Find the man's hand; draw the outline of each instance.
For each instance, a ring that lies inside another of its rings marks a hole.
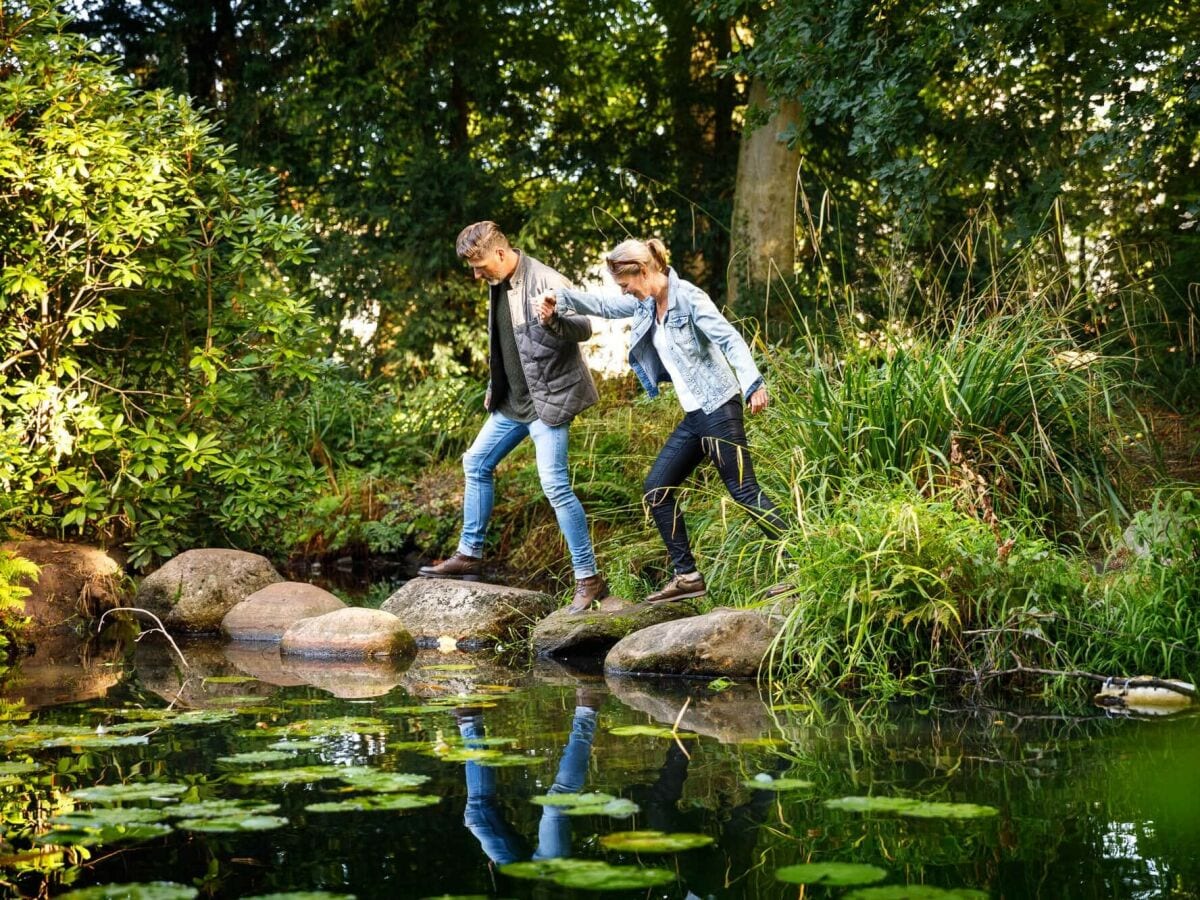
[[[760,387],[752,393],[749,399],[749,409],[752,414],[757,414],[766,409],[769,403],[769,399],[767,391],[765,387]]]
[[[543,325],[552,320],[556,314],[556,309],[557,301],[555,292],[551,290],[543,294],[538,312],[540,320]]]

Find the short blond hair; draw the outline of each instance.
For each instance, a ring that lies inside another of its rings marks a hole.
[[[644,271],[652,271],[667,272],[668,260],[666,247],[660,239],[652,238],[646,241],[631,239],[622,242],[605,257],[607,268],[612,275],[637,275]]]
[[[468,225],[460,233],[456,241],[456,254],[463,259],[472,259],[483,255],[497,249],[512,249],[508,239],[495,222],[485,220]]]

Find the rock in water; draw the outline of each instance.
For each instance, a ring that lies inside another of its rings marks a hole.
[[[412,637],[395,616],[381,610],[358,608],[345,608],[296,622],[286,630],[280,642],[280,652],[285,657],[292,655],[312,658],[354,660],[362,660],[386,658],[394,660],[410,659],[416,655],[416,646]]]
[[[269,585],[255,592],[232,608],[222,619],[221,632],[234,641],[278,642],[286,630],[297,621],[345,608],[345,604],[333,594],[310,584],[284,581]]]
[[[618,642],[606,656],[604,668],[608,674],[657,674],[661,675],[755,677],[775,635],[770,616],[758,611],[718,607],[708,613],[652,626],[632,634]]]
[[[136,604],[159,616],[169,630],[187,633],[215,633],[219,631],[223,617],[241,601],[266,586],[283,580],[265,557],[241,551],[225,549],[199,549],[184,552],[144,579],[138,590]]]
[[[612,646],[628,635],[648,627],[693,615],[694,611],[684,603],[636,604],[614,598],[606,598],[600,609],[579,613],[572,613],[565,607],[553,612],[534,627],[532,637],[534,649],[538,656],[549,656],[559,658],[587,656],[604,656]]]
[[[555,599],[540,592],[478,582],[418,578],[405,583],[380,608],[396,616],[422,647],[436,647],[440,637],[453,638],[460,647],[479,647],[524,639],[535,624],[555,609]]]

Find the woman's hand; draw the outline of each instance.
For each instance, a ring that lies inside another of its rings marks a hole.
[[[548,322],[553,319],[556,314],[556,305],[557,303],[555,291],[551,290],[544,293],[541,298],[541,302],[538,311],[540,321],[544,325]]]
[[[766,409],[769,403],[769,399],[767,391],[765,387],[760,387],[751,394],[749,400],[749,409],[752,414],[756,414],[761,412]]]

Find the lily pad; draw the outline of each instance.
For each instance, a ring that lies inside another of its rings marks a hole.
[[[503,873],[512,877],[550,881],[563,887],[597,891],[614,890],[637,890],[666,884],[675,880],[676,875],[668,870],[614,865],[598,861],[571,859],[548,860],[512,863],[501,867]]]
[[[49,821],[53,825],[75,829],[97,829],[105,827],[154,822],[161,822],[170,817],[173,808],[118,807],[114,808],[101,808],[65,813],[54,817]]]
[[[178,714],[174,711],[164,708],[124,707],[126,708],[112,709],[94,708],[89,711],[107,716],[116,716],[129,721],[159,721],[172,718]]]
[[[167,782],[143,782],[141,783],[103,785],[71,791],[68,795],[71,800],[104,804],[172,798],[184,793],[190,788],[186,785]]]
[[[189,803],[184,803],[167,807],[161,810],[162,813],[173,818],[198,819],[224,818],[239,815],[264,815],[276,812],[280,804],[266,803],[243,799],[214,799]]]
[[[516,738],[497,736],[487,736],[485,737],[459,738],[447,740],[448,744],[467,746],[472,748],[485,747],[497,747],[510,746],[518,743]]]
[[[613,795],[598,792],[582,793],[574,793],[565,792],[534,796],[530,801],[539,806],[562,807],[570,807],[582,805],[592,805],[603,804],[616,799]]]
[[[383,708],[382,712],[389,714],[410,715],[419,715],[439,713],[450,713],[453,707],[445,705],[413,705],[411,706],[400,706]]]
[[[230,710],[219,710],[208,709],[204,710],[191,710],[180,714],[170,719],[171,724],[181,726],[205,725],[225,722],[237,718],[237,712]]]
[[[886,885],[877,887],[861,888],[844,895],[843,900],[988,900],[988,892],[964,888],[946,889],[925,885]]]
[[[774,873],[777,880],[792,884],[814,884],[828,886],[843,886],[869,884],[883,880],[887,875],[887,871],[874,865],[833,862],[790,865],[780,868]]]
[[[44,769],[41,764],[30,762],[8,762],[0,764],[0,785],[18,784],[25,780],[25,776]]]
[[[243,900],[357,900],[356,895],[318,891],[299,891],[295,892],[276,893],[264,895],[254,895],[253,897],[243,898]]]
[[[515,767],[540,765],[543,761],[541,757],[509,753],[478,760],[479,765],[487,767]]]
[[[609,733],[619,736],[646,736],[670,739],[693,739],[698,736],[692,732],[675,731],[664,726],[638,725],[619,726],[609,729]]]
[[[51,738],[38,742],[40,748],[77,747],[90,750],[103,749],[109,749],[123,746],[142,745],[148,743],[148,737],[140,735],[127,735],[90,732]]]
[[[274,763],[294,759],[295,754],[280,750],[260,750],[258,751],[249,751],[226,756],[218,757],[217,762],[232,765],[253,765]]]
[[[991,817],[999,814],[995,807],[965,803],[931,802],[898,797],[876,796],[852,796],[825,801],[825,807],[832,809],[838,809],[855,812],[869,812],[892,813],[909,817],[928,818],[965,819]]]
[[[254,677],[246,675],[226,675],[222,676],[208,676],[202,679],[202,684],[239,684],[256,681]]]
[[[353,770],[372,771],[366,767],[327,765],[315,765],[280,769],[272,769],[240,773],[231,777],[229,781],[242,785],[258,785],[275,786],[300,783],[305,784],[314,783],[325,780],[341,779]]]
[[[810,788],[814,786],[813,782],[805,780],[792,778],[774,778],[764,773],[760,773],[760,775],[742,782],[744,786],[754,789],[781,792]]]
[[[419,774],[384,772],[374,770],[364,771],[356,770],[340,777],[342,781],[358,789],[380,793],[388,793],[411,790],[416,788],[429,781],[429,776]]]
[[[178,822],[177,826],[183,830],[213,833],[233,833],[272,830],[288,824],[288,820],[283,817],[271,815],[249,815],[241,814],[224,817],[186,819]]]
[[[447,745],[435,745],[424,753],[447,762],[475,762],[500,757],[504,755],[500,750],[484,748],[454,747]]]
[[[151,840],[170,833],[172,829],[168,824],[147,822],[124,825],[104,825],[100,827],[94,827],[59,829],[37,836],[33,840],[38,843],[59,846],[92,846],[107,845],[127,842]]]
[[[382,795],[359,796],[338,801],[323,802],[306,805],[305,810],[312,813],[361,812],[374,811],[394,811],[421,808],[437,804],[441,798],[433,795],[424,795],[401,793],[393,793]]]
[[[45,767],[38,763],[30,761],[22,762],[11,761],[0,763],[0,777],[19,775],[23,775],[44,769]]]
[[[308,740],[293,741],[289,740],[281,740],[268,745],[268,749],[284,751],[291,751],[295,752],[316,750],[324,746],[321,742]]]
[[[566,814],[571,816],[604,815],[616,818],[625,818],[639,811],[640,807],[633,801],[598,792],[577,794],[571,793],[558,793],[531,797],[532,802],[538,805],[562,808]]]
[[[198,896],[198,892],[196,888],[175,883],[162,881],[139,883],[100,885],[77,890],[61,895],[62,900],[189,900]]]
[[[286,730],[289,735],[308,737],[351,734],[349,733],[381,733],[389,730],[388,724],[381,720],[371,717],[356,717],[347,716],[324,719],[308,719],[288,725]]]
[[[672,833],[650,830],[611,833],[601,838],[600,843],[608,849],[629,851],[637,853],[672,853],[692,849],[713,843],[713,838],[707,835],[682,832]]]

